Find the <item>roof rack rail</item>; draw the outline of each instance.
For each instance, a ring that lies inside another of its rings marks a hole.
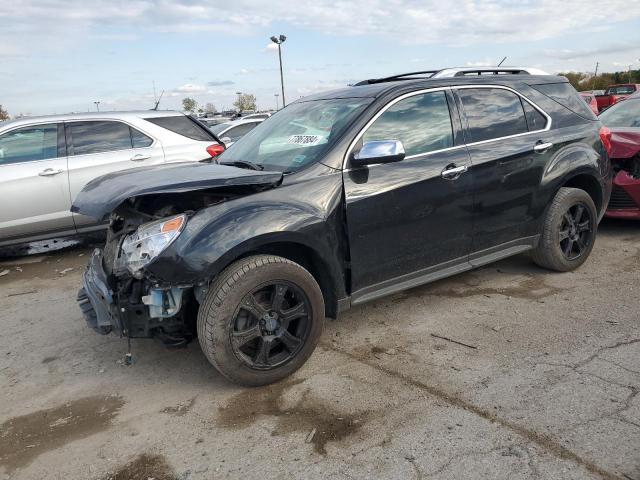
[[[548,73],[536,68],[524,67],[511,67],[488,66],[484,67],[471,67],[451,68],[413,72],[395,75],[387,77],[370,79],[364,80],[354,84],[353,86],[358,86],[395,81],[408,80],[413,80],[435,78],[447,78],[463,76],[488,75],[507,75],[511,74],[528,75],[549,75]]]
[[[440,70],[430,70],[426,71],[422,71],[412,72],[390,76],[391,77],[377,78],[364,80],[357,83],[352,86],[356,86],[387,82],[399,80],[414,80],[420,78],[414,78],[417,76],[427,76],[424,78],[432,78]],[[413,78],[406,78],[411,77]]]
[[[506,74],[531,75],[549,75],[548,73],[536,68],[526,67],[516,67],[484,66],[482,67],[473,67],[451,68],[443,69],[434,74],[432,78],[444,78],[464,76],[485,75],[502,75]]]

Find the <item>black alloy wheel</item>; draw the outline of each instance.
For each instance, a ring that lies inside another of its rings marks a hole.
[[[593,239],[592,219],[589,208],[585,205],[581,203],[577,203],[569,208],[564,214],[562,220],[559,232],[559,241],[561,250],[565,258],[570,261],[577,259],[587,251],[590,246]]]
[[[231,320],[230,334],[233,350],[237,357],[251,368],[261,370],[272,369],[284,364],[297,355],[309,336],[312,316],[310,302],[306,294],[297,286],[289,282],[277,281],[261,285],[243,297]]]

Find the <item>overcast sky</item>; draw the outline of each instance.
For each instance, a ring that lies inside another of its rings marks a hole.
[[[200,103],[213,102],[219,109],[232,106],[236,91],[255,93],[261,108],[276,107],[274,94],[280,92],[277,51],[268,39],[272,34],[285,34],[288,38],[282,47],[287,101],[324,89],[339,87],[366,78],[438,67],[495,64],[508,55],[505,64],[534,66],[549,71],[593,71],[598,60],[602,72],[640,68],[640,1],[636,0],[512,0],[499,1],[327,0],[299,1],[201,0],[0,0],[0,103],[12,113],[46,114],[95,109],[93,102],[99,100],[103,109],[152,108],[154,81],[157,94],[166,90],[160,108],[179,108],[183,97],[192,96]]]

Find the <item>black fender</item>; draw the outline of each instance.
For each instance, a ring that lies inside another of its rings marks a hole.
[[[344,266],[346,257],[344,237],[344,219],[341,174],[337,173],[285,183],[278,188],[238,198],[200,210],[189,219],[184,230],[176,240],[144,270],[159,284],[184,285],[206,285],[227,266],[235,260],[274,244],[300,246],[320,260],[331,280],[333,290],[341,298],[345,293]]]

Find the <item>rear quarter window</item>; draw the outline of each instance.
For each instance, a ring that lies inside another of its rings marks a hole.
[[[156,125],[193,140],[202,141],[209,141],[214,140],[213,135],[187,116],[181,115],[179,116],[173,116],[146,118],[145,120]]]
[[[533,88],[568,109],[582,117],[591,120],[597,120],[597,118],[587,103],[583,100],[572,86],[568,83],[551,83],[553,84],[530,85]]]

